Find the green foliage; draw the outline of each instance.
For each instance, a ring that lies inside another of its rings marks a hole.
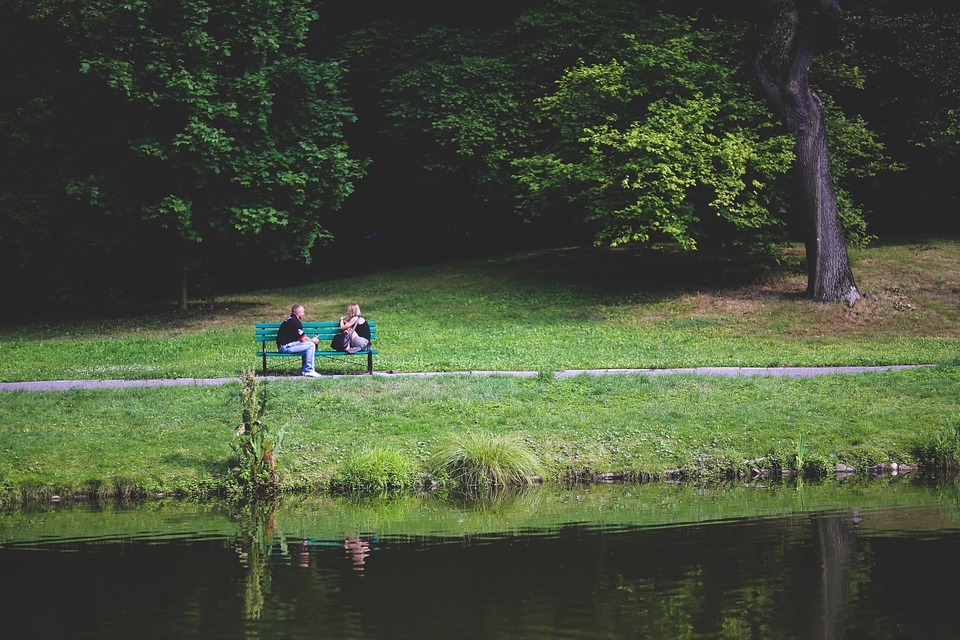
[[[791,164],[793,141],[771,127],[772,116],[755,94],[742,45],[746,30],[742,25],[721,22],[711,25],[661,14],[648,20],[644,37],[626,36],[615,60],[591,64],[581,61],[558,80],[556,91],[539,101],[545,117],[559,133],[556,144],[514,162],[525,191],[524,206],[533,214],[564,204],[584,209],[597,230],[596,241],[609,244],[672,242],[688,250],[731,254],[733,246],[769,256],[782,221],[783,203],[778,183]]]
[[[532,82],[501,48],[472,31],[439,26],[426,26],[419,30],[377,23],[349,35],[343,47],[349,69],[347,80],[363,96],[374,90],[383,109],[383,120],[362,121],[359,126],[376,127],[378,163],[384,164],[393,159],[392,172],[399,176],[416,175],[418,179],[449,181],[453,176],[463,188],[450,189],[450,196],[460,204],[466,199],[486,202],[509,199],[509,159],[532,136]],[[450,224],[478,225],[481,221],[458,219],[459,206],[443,215]],[[443,193],[448,187],[435,190]]]
[[[515,438],[495,434],[485,431],[475,431],[459,436],[454,440],[439,447],[430,460],[430,465],[434,473],[443,478],[449,478],[459,489],[470,490],[501,488],[519,485],[529,485],[539,480],[543,468],[536,454],[527,446]]]
[[[377,23],[352,35],[345,49],[351,61],[351,81],[374,87],[386,108],[385,136],[404,148],[404,163],[418,156],[424,168],[464,176],[488,199],[517,195],[521,211],[547,228],[575,218],[587,222],[596,242],[615,246],[627,243],[680,246],[727,270],[755,271],[775,260],[773,250],[789,231],[792,184],[785,176],[793,161],[793,137],[785,136],[761,98],[751,66],[754,24],[694,15],[672,8],[653,14],[654,4],[563,0],[525,10],[509,25],[487,32],[432,26],[420,28]],[[841,214],[851,240],[861,244],[869,240],[862,207],[855,198],[854,183],[896,166],[885,159],[876,137],[858,116],[847,118],[836,109],[831,142],[839,147],[831,159],[837,170]],[[838,91],[864,85],[856,68],[835,61],[821,66],[821,75]]]
[[[834,180],[839,215],[849,244],[860,247],[865,246],[877,238],[867,232],[868,213],[854,196],[856,192],[873,185],[870,180],[879,175],[888,175],[905,169],[904,165],[894,162],[886,155],[885,147],[876,134],[861,116],[848,117],[829,94],[821,90],[819,94],[824,107],[832,176]],[[861,74],[851,72],[842,76],[854,75],[859,79]],[[856,81],[847,79],[848,85],[856,86]],[[821,64],[821,74],[825,65]]]
[[[795,460],[795,469],[799,476],[803,474],[807,459],[807,447],[802,432],[798,438],[796,445]]]
[[[340,92],[341,64],[312,57],[306,45],[317,28],[317,14],[310,2],[265,0],[237,3],[184,0],[128,2],[52,0],[25,4],[16,11],[0,6],[0,53],[5,60],[3,82],[10,90],[0,102],[0,156],[5,160],[0,183],[0,236],[4,269],[20,269],[31,280],[20,288],[27,297],[77,303],[130,302],[154,287],[156,273],[214,271],[236,262],[239,251],[258,251],[274,260],[310,260],[312,248],[330,241],[336,214],[364,172],[365,163],[350,157],[343,130],[355,116]]]
[[[945,170],[955,175],[959,147],[955,113],[960,105],[960,70],[956,63],[960,50],[956,35],[960,22],[960,14],[955,7],[932,8],[921,3],[909,8],[884,0],[848,0],[844,7],[846,17],[842,34],[846,45],[845,58],[857,65],[858,75],[870,79],[864,86],[869,90],[873,84],[867,103],[882,131],[907,143],[899,151],[908,162],[936,167],[937,171]],[[889,47],[889,42],[896,42],[899,46]],[[939,188],[920,181],[926,187]]]
[[[516,226],[549,233],[570,224],[583,237],[610,243],[661,241],[746,265],[751,272],[785,232],[791,193],[782,174],[791,146],[770,126],[775,120],[761,104],[749,65],[754,34],[749,23],[712,20],[710,13],[726,11],[705,3],[693,17],[678,17],[694,5],[662,2],[626,3],[613,0],[555,0],[504,13],[478,27],[437,26],[434,20],[361,23],[361,30],[343,35],[341,24],[318,24],[325,7],[309,2],[176,0],[126,2],[48,0],[0,6],[0,38],[5,90],[0,106],[0,243],[2,266],[31,278],[11,278],[21,294],[40,292],[60,300],[126,303],[159,284],[144,277],[159,271],[233,267],[238,255],[267,247],[270,258],[303,258],[338,231],[335,214],[364,170],[351,156],[343,136],[355,117],[339,89],[349,81],[352,101],[365,117],[348,130],[377,155],[379,174],[390,187],[436,199],[451,227],[501,229],[517,194],[536,224]],[[844,224],[852,241],[869,240],[863,221],[877,205],[866,201],[893,165],[883,159],[879,141],[898,137],[898,149],[940,167],[922,187],[945,193],[953,182],[957,135],[955,12],[890,15],[889,2],[851,0],[846,51],[817,58],[816,83],[827,106],[832,162]],[[860,117],[867,107],[890,115],[884,137],[871,133],[878,119]],[[875,80],[880,73],[902,80],[903,91],[891,91]],[[392,206],[363,213],[396,224]],[[483,200],[497,202],[478,211],[462,205]],[[897,56],[891,55],[887,42],[905,42]],[[429,208],[418,200],[417,219]]]
[[[84,297],[78,286],[81,274],[94,262],[116,258],[104,247],[118,228],[92,226],[86,213],[65,190],[65,176],[85,175],[100,147],[105,106],[77,72],[79,64],[75,32],[66,25],[71,10],[54,1],[41,3],[0,3],[0,81],[5,88],[0,103],[0,268],[21,275],[10,278],[13,298],[35,296],[37,291],[61,301],[76,302]]]
[[[820,454],[812,451],[803,433],[801,431],[795,444],[795,450],[793,454],[792,466],[797,475],[797,480],[800,484],[805,477],[823,477],[827,475],[831,472],[829,461]]]
[[[918,438],[913,448],[913,452],[921,467],[933,471],[960,471],[960,420],[954,420],[952,424],[945,426],[937,432]]]
[[[534,100],[548,90],[566,65],[583,56],[619,47],[619,34],[649,11],[638,4],[607,1],[559,0],[527,9],[512,22],[492,31],[408,23],[393,24],[380,20],[346,36],[342,49],[348,60],[348,81],[366,91],[375,90],[385,108],[386,121],[379,135],[404,150],[403,163],[416,159],[424,169],[449,175],[454,173],[472,182],[480,199],[495,200],[515,192],[510,161],[543,137]]]
[[[281,447],[284,436],[283,428],[274,436],[270,429],[262,420],[267,402],[267,394],[261,390],[259,381],[252,370],[244,370],[241,374],[240,400],[242,412],[242,422],[235,432],[231,446],[239,459],[238,480],[243,490],[258,495],[275,491],[278,484],[278,478],[275,467],[277,454]]]
[[[356,452],[347,457],[330,479],[330,486],[337,491],[363,492],[367,493],[403,490],[413,486],[415,467],[405,455],[398,451],[381,447],[375,447]]]
[[[348,158],[341,128],[353,116],[336,91],[340,70],[335,63],[316,63],[304,53],[310,24],[318,17],[307,2],[261,1],[228,5],[200,0],[176,0],[160,3],[141,1],[123,4],[96,1],[83,4],[82,13],[87,45],[81,71],[98,78],[127,99],[129,107],[126,136],[129,141],[125,158],[137,175],[132,190],[122,182],[130,177],[101,164],[102,171],[74,183],[74,190],[116,215],[125,211],[171,234],[189,247],[206,240],[229,238],[234,243],[269,237],[275,256],[307,258],[313,244],[331,237],[316,212],[337,209],[352,189],[350,182],[359,175],[360,164]]]
[[[593,226],[596,241],[608,244],[671,242],[727,261],[756,264],[755,257],[770,259],[772,248],[782,234],[786,191],[781,181],[792,160],[792,138],[778,135],[771,115],[757,96],[745,46],[748,30],[745,25],[656,14],[638,5],[601,1],[557,2],[522,13],[511,26],[485,36],[449,28],[432,28],[413,34],[398,29],[385,40],[382,24],[361,33],[350,51],[363,73],[383,94],[393,139],[423,136],[424,167],[467,174],[493,197],[516,193],[524,213],[549,225],[551,220],[584,219]],[[408,42],[400,59],[387,63],[378,80],[366,66],[378,51],[375,41]]]

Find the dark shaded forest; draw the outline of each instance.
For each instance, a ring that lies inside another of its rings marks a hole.
[[[91,0],[2,0],[0,8],[0,260],[13,315],[47,303],[78,311],[179,299],[181,305],[252,286],[279,285],[347,271],[560,244],[637,245],[686,253],[705,266],[696,273],[751,278],[774,266],[777,247],[800,239],[792,141],[763,96],[754,67],[766,0],[738,3],[589,0],[526,0],[459,5],[439,2],[214,2],[175,0],[121,4]],[[848,0],[840,2],[841,20],[822,42],[810,81],[824,105],[838,208],[849,244],[960,231],[956,214],[960,162],[960,11],[920,0]]]

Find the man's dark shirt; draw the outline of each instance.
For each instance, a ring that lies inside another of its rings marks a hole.
[[[303,334],[302,323],[296,316],[291,315],[284,320],[278,330],[276,342],[279,347],[294,342],[298,342]]]

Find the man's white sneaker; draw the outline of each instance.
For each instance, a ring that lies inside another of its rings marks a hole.
[[[313,378],[319,378],[323,376],[315,371],[308,371],[302,373],[303,376]]]

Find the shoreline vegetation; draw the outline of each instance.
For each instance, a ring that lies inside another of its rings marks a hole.
[[[0,381],[233,377],[254,366],[253,322],[281,317],[293,302],[305,303],[310,319],[331,319],[349,302],[358,301],[382,330],[375,369],[399,372],[540,370],[537,376],[338,376],[309,381],[294,375],[259,379],[267,400],[261,420],[285,437],[275,456],[280,492],[413,490],[456,486],[466,452],[495,479],[495,466],[516,453],[524,472],[508,481],[472,476],[467,484],[682,479],[704,482],[736,478],[952,471],[960,456],[960,241],[939,238],[881,245],[852,253],[858,284],[866,296],[854,307],[814,304],[802,298],[805,277],[795,248],[784,253],[784,269],[760,282],[719,288],[662,279],[665,264],[638,251],[588,248],[553,249],[329,279],[282,290],[239,292],[204,302],[188,315],[140,314],[81,320],[48,318],[0,331]],[[0,392],[0,502],[8,505],[60,497],[220,496],[236,490],[236,460],[229,443],[241,419],[239,385]],[[626,375],[555,377],[557,370],[739,366],[740,367],[936,364],[937,367],[805,378]],[[345,371],[340,361],[318,365],[328,373]]]

